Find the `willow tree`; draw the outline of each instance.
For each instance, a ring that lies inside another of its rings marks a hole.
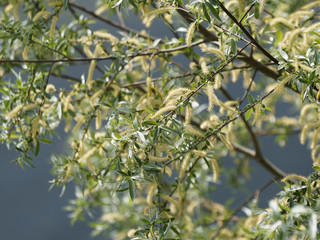
[[[90,216],[94,236],[103,232],[111,239],[135,238],[139,239],[318,239],[319,204],[318,171],[320,167],[319,143],[320,131],[319,98],[320,26],[319,20],[320,1],[296,0],[289,1],[241,0],[194,0],[189,1],[175,0],[152,1],[148,0],[99,0],[80,3],[65,0],[1,1],[1,61],[0,140],[11,150],[20,153],[16,161],[21,167],[37,165],[33,160],[41,150],[41,142],[54,144],[52,136],[60,125],[68,134],[68,150],[64,153],[57,153],[52,156],[54,177],[52,187],[76,186],[75,198],[68,207],[74,221]],[[235,210],[216,202],[215,195],[210,193],[219,185],[225,186],[227,178],[232,178],[235,187],[240,185],[237,180],[250,177],[250,161],[255,161],[274,177],[259,190],[282,179],[280,196],[270,199],[270,208],[262,210],[253,200],[246,209],[247,217],[237,216],[239,210],[253,199],[253,194]],[[302,144],[311,149],[314,173],[307,178],[293,173],[288,175],[263,155],[258,136],[271,134],[279,136],[281,146],[298,132]],[[278,101],[289,103],[295,110],[294,115],[275,116]],[[234,158],[236,165],[231,168],[222,167],[226,156]],[[66,83],[65,88],[57,87],[58,80]],[[237,86],[238,92],[230,92],[231,86]]]

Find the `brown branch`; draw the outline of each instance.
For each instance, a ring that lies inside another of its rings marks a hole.
[[[249,8],[240,20],[239,22],[242,23],[242,22],[247,15],[253,7],[255,4],[254,2],[252,5],[251,3],[251,6]]]
[[[216,0],[219,4],[221,8],[228,16],[228,17],[232,19],[232,20],[244,33],[259,50],[267,57],[272,61],[278,65],[279,63],[280,62],[276,59],[260,45],[246,29],[233,15],[229,12],[219,0]]]
[[[257,152],[243,146],[233,143],[234,148],[239,152],[240,152],[249,157],[254,159],[267,170],[272,174],[275,179],[280,179],[284,178],[287,174],[280,169],[271,162],[261,154],[257,154]]]
[[[16,59],[0,59],[0,64],[3,63],[47,63],[68,62],[89,62],[94,60],[95,61],[115,60],[118,58],[114,56],[108,56],[106,57],[78,58],[58,59],[34,59],[30,60]],[[149,56],[161,54],[165,53],[169,53],[179,51],[185,50],[198,45],[205,42],[204,40],[200,40],[200,41],[195,42],[190,45],[184,45],[177,47],[176,47],[169,49],[163,49],[152,51],[143,52],[139,52],[135,54],[130,55],[126,56],[130,59],[141,56]]]
[[[278,72],[275,72],[275,71],[266,66],[266,64],[259,62],[256,60],[250,57],[246,54],[242,53],[239,57],[238,59],[250,65],[251,67],[256,69],[265,75],[274,79],[275,80],[276,80],[282,75]],[[219,40],[217,36],[211,32],[206,29],[205,27],[200,24],[199,24],[197,30],[203,35],[205,40],[210,41],[217,41]],[[196,20],[195,19],[191,14],[185,11],[179,10],[177,10],[178,12],[187,22],[191,23]],[[181,5],[180,8],[182,8]]]

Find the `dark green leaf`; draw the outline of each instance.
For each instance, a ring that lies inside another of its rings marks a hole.
[[[68,0],[64,0],[63,5],[64,10],[66,10],[68,6]]]
[[[142,124],[143,125],[147,126],[152,125],[158,125],[160,124],[154,121],[148,120],[147,121],[143,121]]]
[[[248,100],[250,104],[253,104],[255,101],[254,97],[249,93],[248,94]]]
[[[209,0],[211,4],[215,6],[219,6],[219,3],[215,0]]]
[[[137,155],[133,154],[133,155],[139,166],[140,168],[142,165],[142,161]]]
[[[32,164],[32,159],[26,156],[22,156],[22,159],[23,163],[24,163],[28,166],[34,168],[36,167]]]
[[[214,16],[216,18],[220,21],[222,21],[219,16],[219,14],[218,10],[215,9],[209,2],[205,2],[205,3],[209,9],[210,11]]]
[[[40,150],[40,144],[38,140],[36,142],[36,147],[35,156],[37,156]]]
[[[51,143],[53,142],[47,139],[45,139],[41,138],[43,139],[39,139],[39,141],[49,144],[53,144]]]
[[[129,0],[129,2],[134,8],[138,8],[138,6],[135,0]]]
[[[210,17],[207,11],[206,5],[202,3],[203,13],[207,21],[210,23],[211,21]]]
[[[129,185],[129,192],[131,200],[134,200],[134,188],[133,181],[131,180],[128,181]]]

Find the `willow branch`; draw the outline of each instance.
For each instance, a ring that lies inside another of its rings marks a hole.
[[[242,53],[239,57],[238,59],[250,65],[251,67],[256,69],[265,75],[274,79],[275,80],[276,80],[282,75],[278,72],[275,72],[275,71],[266,66],[266,64],[259,62],[256,60],[250,57],[245,53]],[[219,40],[217,36],[213,33],[207,30],[203,25],[199,24],[197,29],[203,36],[207,41],[217,41]],[[192,15],[186,11],[183,11],[178,9],[177,11],[187,22],[191,23],[195,21],[195,19]],[[181,5],[180,8],[182,8]]]
[[[98,15],[84,7],[75,3],[71,2],[69,2],[69,6],[76,8],[84,12],[101,21],[118,29],[120,29],[128,33],[132,32],[133,33],[143,38],[148,39],[154,40],[158,39],[158,38],[147,35],[147,36],[143,34],[140,33],[134,29],[128,27],[121,24],[116,23]]]
[[[228,17],[232,19],[232,20],[244,33],[259,50],[272,61],[278,65],[279,63],[280,62],[276,59],[260,45],[254,38],[246,29],[233,15],[229,12],[219,0],[216,0],[219,4],[221,8],[228,16]]]

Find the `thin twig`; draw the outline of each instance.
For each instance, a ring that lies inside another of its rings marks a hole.
[[[68,62],[85,62],[98,61],[115,60],[118,58],[114,56],[107,56],[105,57],[94,57],[80,58],[58,59],[34,59],[30,60],[16,59],[0,59],[0,64],[3,63],[47,63]],[[148,56],[179,51],[185,50],[198,45],[205,42],[204,40],[200,40],[200,41],[195,42],[190,45],[183,45],[181,46],[168,49],[161,49],[154,51],[140,52],[130,55],[126,56],[130,59],[141,56]]]
[[[120,29],[128,33],[132,32],[140,37],[147,39],[155,40],[159,38],[157,38],[152,36],[142,34],[134,29],[127,27],[109,20],[98,15],[84,7],[75,3],[71,2],[69,2],[69,6],[76,8],[84,12],[105,23],[114,27],[119,30]]]
[[[240,204],[238,208],[225,220],[223,224],[215,233],[211,239],[213,240],[217,238],[222,230],[226,227],[235,215],[239,213],[241,209],[251,201],[257,194],[257,193],[261,193],[263,191],[273,183],[275,181],[272,179],[270,180],[258,189],[244,201]]]
[[[249,8],[240,20],[239,23],[243,23],[242,22],[247,15],[253,7],[255,4],[254,2],[252,5],[251,3],[251,6]]]
[[[239,103],[239,106],[243,103],[247,96],[250,91],[252,85],[254,81],[255,75],[256,77],[257,70],[255,69],[251,80],[250,83],[245,92]]]
[[[221,8],[232,20],[244,33],[251,41],[251,42],[255,44],[258,49],[260,49],[261,52],[272,61],[278,65],[279,61],[275,58],[260,45],[246,29],[232,14],[228,11],[220,1],[221,0],[216,0],[219,4]]]

